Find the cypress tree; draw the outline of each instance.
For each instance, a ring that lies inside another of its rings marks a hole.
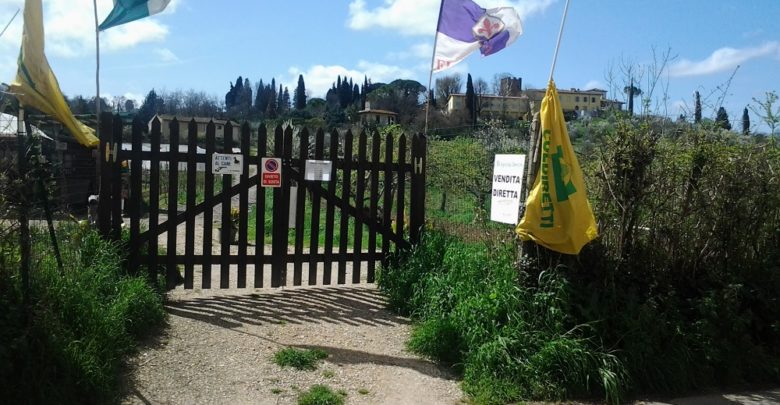
[[[476,99],[473,85],[472,78],[470,74],[468,74],[467,79],[466,93],[465,100],[469,123],[472,125],[476,125]]]
[[[701,122],[702,116],[701,104],[700,95],[698,91],[695,91],[694,95],[695,99],[694,114],[694,122],[698,124],[699,123]]]
[[[295,90],[294,101],[296,110],[301,110],[305,109],[306,105],[306,92],[304,80],[302,75],[299,75],[298,82],[297,86]]]
[[[720,106],[718,110],[716,116],[716,124],[717,126],[726,130],[731,130],[732,127],[729,121],[728,115],[724,107]]]
[[[746,106],[743,111],[742,118],[742,133],[745,135],[749,135],[750,131],[750,120],[749,116],[748,109]]]

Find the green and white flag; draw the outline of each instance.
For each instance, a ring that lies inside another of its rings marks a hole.
[[[151,15],[156,14],[164,10],[171,0],[114,0],[114,7],[110,14],[99,26],[99,30],[103,30],[126,23],[147,17]]]

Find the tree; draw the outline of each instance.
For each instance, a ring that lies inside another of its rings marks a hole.
[[[702,118],[702,111],[700,95],[698,91],[695,91],[694,96],[695,99],[694,104],[694,122],[696,123],[700,123]]]
[[[144,100],[138,112],[138,117],[144,122],[150,121],[153,116],[158,113],[161,108],[163,107],[163,103],[162,99],[158,97],[154,89],[152,89],[147,95]]]
[[[476,104],[476,100],[474,88],[472,78],[470,74],[468,74],[467,79],[465,101],[468,120],[469,124],[474,125],[476,124],[477,117]]]
[[[135,104],[134,100],[130,99],[126,99],[125,103],[124,108],[126,112],[135,112]]]
[[[426,90],[425,86],[414,80],[405,80],[399,79],[387,84],[376,84],[368,87],[378,87],[368,94],[368,101],[371,101],[371,109],[384,109],[398,113],[398,117],[400,125],[408,125],[412,123],[420,112],[421,101],[424,101],[424,95]]]
[[[629,86],[624,87],[624,91],[628,96],[628,109],[629,115],[633,115],[633,102],[634,98],[639,96],[642,94],[642,90],[633,84],[633,79],[631,79]]]
[[[299,75],[298,82],[294,95],[294,102],[296,110],[301,110],[305,109],[307,104],[306,95],[306,91],[304,79],[302,75]]]
[[[716,117],[715,124],[719,127],[726,130],[731,130],[732,127],[729,121],[728,115],[724,107],[721,106],[717,111]]]
[[[458,94],[462,92],[462,85],[461,76],[456,74],[445,76],[436,79],[435,86],[435,99],[442,100],[440,101],[446,104],[451,94]]]
[[[748,109],[746,106],[743,110],[742,119],[742,134],[745,135],[749,135],[750,129],[750,120],[749,116]]]
[[[764,101],[753,98],[753,101],[759,106],[757,107],[750,106],[750,109],[765,123],[766,123],[770,130],[770,136],[774,136],[776,128],[780,125],[780,105],[775,108],[775,104],[778,100],[778,96],[775,91],[765,92],[765,97]]]

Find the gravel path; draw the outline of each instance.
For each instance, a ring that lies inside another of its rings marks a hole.
[[[162,336],[150,343],[131,359],[124,404],[296,404],[299,392],[317,384],[325,384],[336,390],[347,391],[347,404],[459,404],[464,396],[450,371],[406,352],[404,345],[409,333],[409,321],[386,310],[381,296],[373,285],[354,286],[266,289],[250,293],[231,290],[195,291],[174,290],[166,306],[169,316],[169,326]],[[271,360],[276,351],[287,346],[323,349],[329,356],[316,371],[300,371],[275,365]]]

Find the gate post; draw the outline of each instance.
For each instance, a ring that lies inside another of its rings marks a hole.
[[[113,143],[112,142],[113,116],[109,113],[102,113],[100,117],[99,132],[100,140],[97,160],[98,170],[100,174],[99,185],[98,214],[98,229],[100,233],[104,238],[108,238],[111,232],[112,196],[111,190],[112,170],[112,163],[111,165]]]
[[[426,155],[427,147],[427,139],[425,135],[421,134],[417,134],[412,138],[411,157],[411,185],[410,208],[410,239],[413,245],[418,243],[425,223],[426,173],[426,167],[427,159]]]

